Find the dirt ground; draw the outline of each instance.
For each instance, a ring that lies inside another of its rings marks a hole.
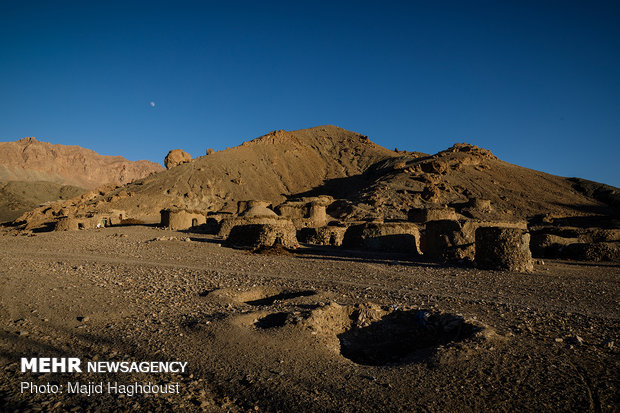
[[[105,411],[118,409],[216,411],[618,411],[620,266],[611,264],[547,261],[537,264],[533,275],[451,267],[410,260],[406,255],[367,254],[336,249],[303,247],[289,254],[258,254],[222,247],[215,237],[143,227],[127,227],[73,232],[52,232],[21,236],[0,229],[0,411]],[[84,361],[187,361],[189,369],[183,374],[161,373],[21,373],[20,357],[78,357]],[[21,382],[62,385],[67,382],[179,383],[179,394],[151,395],[20,393]]]

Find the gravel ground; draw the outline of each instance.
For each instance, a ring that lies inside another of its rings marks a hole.
[[[0,411],[105,411],[117,409],[211,411],[610,411],[618,411],[618,308],[620,268],[617,264],[583,263],[551,260],[536,265],[533,275],[442,266],[412,260],[403,255],[374,254],[304,246],[293,253],[265,255],[222,247],[215,237],[143,227],[126,227],[72,232],[55,232],[20,235],[1,229],[0,233]],[[85,361],[185,361],[189,366],[183,374],[161,373],[21,373],[20,357],[78,357]],[[98,382],[178,384],[179,394],[151,395],[42,393],[20,392],[21,383],[64,385],[77,380],[81,383]]]

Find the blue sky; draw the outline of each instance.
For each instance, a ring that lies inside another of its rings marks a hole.
[[[107,155],[121,154],[131,160],[146,159],[161,162],[169,149],[182,148],[194,156],[202,156],[207,148],[224,149],[277,129],[295,130],[329,123],[362,133],[384,147],[435,153],[457,142],[468,142],[490,149],[505,161],[563,176],[576,176],[620,186],[620,29],[620,1],[285,1],[121,1],[32,1],[4,0],[0,2],[0,142],[31,136],[54,143],[81,145]]]

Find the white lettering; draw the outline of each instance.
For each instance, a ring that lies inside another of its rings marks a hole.
[[[36,373],[37,371],[37,359],[35,358],[28,359],[24,358],[21,358],[21,372],[23,373],[29,370]]]

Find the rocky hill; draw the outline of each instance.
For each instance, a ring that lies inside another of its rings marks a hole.
[[[234,212],[238,200],[264,200],[276,205],[287,199],[309,195],[331,194],[337,200],[327,209],[331,215],[342,220],[353,220],[373,218],[406,219],[410,208],[440,205],[464,205],[471,198],[490,199],[495,215],[500,218],[531,219],[541,215],[568,217],[592,215],[610,216],[618,212],[596,193],[612,194],[617,190],[594,183],[585,189],[577,181],[524,168],[501,161],[487,150],[466,144],[459,144],[432,156],[416,152],[395,152],[374,144],[365,136],[333,126],[320,126],[291,132],[276,131],[233,148],[207,155],[176,166],[164,172],[146,177],[123,186],[112,186],[48,208],[40,209],[21,218],[32,227],[53,219],[60,214],[76,215],[121,210],[126,216],[150,222],[158,222],[160,209],[173,207],[216,212]]]
[[[353,218],[372,216],[388,219],[406,219],[410,208],[423,208],[444,205],[454,206],[458,209],[465,208],[471,198],[491,201],[492,211],[486,211],[484,217],[503,219],[531,219],[540,215],[567,217],[590,215],[617,215],[619,191],[615,188],[605,185],[573,178],[565,178],[511,164],[500,160],[489,151],[469,144],[457,144],[432,156],[415,153],[402,153],[397,156],[378,163],[369,168],[364,175],[354,180],[329,182],[322,188],[318,188],[308,194],[319,193],[328,194],[340,199],[347,199],[350,206],[344,217]]]
[[[70,185],[90,189],[109,183],[122,185],[164,169],[161,165],[148,161],[143,160],[134,162],[119,156],[102,156],[91,150],[76,146],[57,145],[38,141],[34,138],[30,137],[13,142],[0,142],[0,181],[45,181],[63,185]]]

